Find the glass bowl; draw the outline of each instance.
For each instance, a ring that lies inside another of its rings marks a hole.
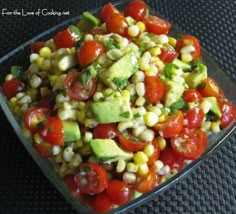
[[[23,135],[21,127],[21,121],[12,113],[7,101],[2,92],[2,88],[0,88],[0,104],[2,109],[14,130],[26,149],[41,169],[44,174],[65,198],[72,204],[76,211],[83,213],[90,213],[93,211],[73,196],[65,185],[62,178],[58,175],[54,169],[54,164],[51,160],[43,158],[36,152],[29,139],[28,139]],[[236,122],[234,121],[231,125],[217,134],[211,136],[209,140],[209,144],[207,149],[201,157],[188,165],[180,172],[164,183],[156,187],[151,191],[107,213],[121,213],[126,212],[131,209],[133,209],[154,198],[159,194],[170,187],[190,173],[194,169],[207,157],[219,147],[229,136],[236,128]],[[23,44],[0,59],[0,83],[1,87],[7,73],[12,65],[22,65],[25,69],[29,65],[30,43],[37,41],[45,41],[50,38],[56,33],[64,29],[71,24],[75,24],[82,16],[77,16],[64,22],[35,37],[29,41]],[[203,62],[208,66],[208,75],[214,78],[220,85],[222,87],[227,98],[236,106],[236,85],[217,65],[209,54],[204,50],[202,50],[202,56]],[[181,30],[174,26],[173,25],[170,34],[175,37],[179,34],[183,33]],[[122,11],[127,4],[127,1],[121,1],[113,4]],[[90,12],[97,15],[101,8]],[[151,14],[155,14],[159,16],[155,11],[151,11]]]

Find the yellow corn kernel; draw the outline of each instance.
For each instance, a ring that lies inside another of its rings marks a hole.
[[[123,97],[128,100],[130,100],[130,92],[127,90],[122,90],[122,94],[121,92],[122,97]]]
[[[220,122],[218,121],[214,122],[211,122],[211,130],[213,133],[217,133],[220,132]]]
[[[181,59],[182,61],[187,63],[191,62],[193,58],[191,54],[189,53],[185,53],[181,55]]]
[[[147,112],[143,115],[144,123],[149,127],[151,127],[155,125],[158,121],[158,116],[153,112]]]
[[[17,103],[17,98],[16,97],[12,97],[10,100],[10,102],[11,106],[15,106]]]
[[[77,116],[78,121],[83,124],[85,119],[85,113],[82,109],[82,111],[78,111]]]
[[[133,157],[135,164],[143,164],[147,162],[148,161],[148,157],[147,156],[144,152],[140,151],[135,154],[134,155],[134,159]]]
[[[139,176],[144,176],[148,174],[149,170],[148,165],[146,163],[139,165],[139,167],[137,173]]]
[[[31,132],[25,127],[23,127],[22,132],[25,137],[29,138],[31,136]]]
[[[47,58],[49,58],[51,56],[51,52],[52,53],[50,48],[48,47],[42,47],[39,51],[39,53],[40,57]]]
[[[175,46],[177,42],[177,40],[173,37],[169,37],[169,42],[168,42],[171,46],[175,47]]]
[[[157,142],[158,142],[160,150],[163,151],[166,147],[166,142],[165,138],[164,138],[160,136],[156,138]]]
[[[152,56],[156,56],[160,54],[161,54],[161,49],[158,47],[154,47],[149,50],[149,51]]]
[[[138,21],[135,25],[138,27],[141,33],[145,31],[146,27],[144,23],[140,21]]]
[[[162,114],[159,118],[158,122],[160,123],[164,122],[166,118],[165,114]]]
[[[130,162],[128,163],[127,164],[127,171],[130,172],[137,172],[138,168],[138,165],[135,164],[131,162]]]
[[[155,150],[154,146],[152,144],[148,144],[147,147],[146,145],[143,151],[147,156],[147,157],[151,157],[153,154]]]

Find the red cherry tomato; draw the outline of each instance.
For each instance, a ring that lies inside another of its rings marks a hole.
[[[193,89],[186,89],[183,94],[183,100],[186,102],[201,102],[202,98],[202,96],[197,90]]]
[[[183,131],[176,136],[172,138],[171,139],[171,145],[175,153],[179,156],[185,159],[193,160],[198,158],[202,155],[206,148],[207,143],[202,141],[208,139],[202,136],[200,138],[199,135],[203,135],[204,132],[199,129],[196,132],[196,129],[184,129]]]
[[[118,133],[118,136],[119,142],[123,148],[129,151],[133,152],[138,151],[144,149],[145,146],[148,145],[148,142],[143,142],[137,141],[137,138],[133,137],[135,136],[129,135],[126,137],[125,137],[120,133]]]
[[[39,53],[39,50],[43,47],[45,47],[45,43],[43,42],[35,42],[31,44],[31,52],[34,53]]]
[[[209,77],[207,79],[203,80],[198,89],[200,93],[201,93],[203,97],[208,97],[213,96],[217,98],[220,98],[224,96],[222,88],[221,88],[215,80]]]
[[[232,123],[235,119],[235,106],[234,108],[233,104],[226,100],[219,100],[218,103],[220,110],[222,115],[220,119],[221,123],[221,125],[224,129],[225,128]]]
[[[168,138],[172,137],[176,135],[182,130],[183,126],[183,115],[182,111],[178,110],[177,113],[170,115],[167,118],[163,123],[159,123],[154,126],[154,130],[158,132],[163,137]]]
[[[154,153],[149,157],[148,162],[147,161],[148,166],[152,166],[156,160],[158,160],[160,156],[160,149],[159,144],[156,138],[152,141],[152,145],[154,146]]]
[[[113,14],[114,13],[119,13],[119,11],[111,4],[113,3],[109,3],[105,5],[102,9],[100,13],[100,20],[101,18],[102,22],[105,22],[109,16]]]
[[[17,93],[24,91],[24,87],[25,88],[23,83],[17,79],[15,78],[12,79],[7,81],[4,81],[2,89],[3,89],[3,93],[6,97],[7,99],[11,99],[11,98],[16,96]]]
[[[100,124],[94,127],[93,132],[93,134],[94,138],[103,139],[107,139],[107,138],[111,139],[116,137],[117,135],[117,129],[115,124],[111,123],[109,124]]]
[[[129,16],[133,18],[138,21],[142,21],[146,15],[147,11],[147,5],[144,1],[140,0],[134,0],[128,4],[124,12],[125,17],[126,16]]]
[[[33,133],[37,131],[38,129],[37,125],[41,122],[47,120],[47,119],[50,115],[51,111],[50,110],[46,108],[36,107],[37,108],[33,108],[27,112],[24,118],[24,123],[26,127],[29,131]]]
[[[74,180],[74,175],[70,174],[68,174],[63,177],[64,182],[70,191],[74,196],[77,196],[79,194],[79,190]]]
[[[191,54],[193,58],[192,62],[193,61],[195,61],[199,58],[201,50],[200,49],[200,44],[197,38],[193,36],[189,35],[185,35],[183,36],[178,39],[175,47],[176,51],[180,54],[180,50],[185,46],[189,45],[193,45],[195,49]]]
[[[67,94],[70,98],[81,101],[90,98],[95,93],[96,89],[96,83],[95,78],[91,78],[86,84],[85,86],[80,82],[79,77],[82,73],[78,72],[74,72],[68,74],[64,81],[64,83],[67,88]]]
[[[83,66],[83,67],[88,65],[95,61],[104,51],[105,49],[104,45],[100,42],[96,40],[91,40],[93,41],[86,41],[82,46],[78,53],[78,60],[80,65]]]
[[[148,32],[151,33],[159,35],[162,34],[167,34],[169,31],[171,27],[171,24],[169,22],[162,19],[158,17],[150,15],[149,15],[145,17],[144,20],[145,25]]]
[[[106,191],[103,192],[97,195],[95,199],[92,204],[92,206],[93,210],[97,213],[103,213],[108,212],[108,211],[113,209],[114,207],[115,209],[115,205],[114,204],[108,195]]]
[[[183,169],[184,165],[184,159],[176,155],[172,148],[166,148],[165,150],[161,151],[160,158],[160,160],[165,164],[163,165],[168,165],[172,171],[173,168],[174,169],[175,169],[179,171],[181,171]]]
[[[102,192],[107,188],[108,180],[108,176],[106,170],[101,166],[95,163],[89,162],[85,163],[83,163],[76,169],[74,179],[76,184],[81,192],[89,194],[97,194]]]
[[[145,193],[153,189],[155,186],[157,182],[157,176],[154,168],[152,166],[150,169],[149,167],[149,171],[147,175],[142,177],[138,177],[136,181],[133,185],[133,188],[137,191],[143,193]]]
[[[35,142],[34,141],[33,145],[36,150],[40,155],[41,156],[45,158],[49,158],[53,156],[53,151],[52,153],[53,147],[53,145],[46,142],[37,143]]]
[[[38,132],[42,139],[49,143],[53,145],[58,145],[60,146],[64,144],[64,130],[62,122],[60,118],[56,116],[52,116],[54,117],[49,117],[45,122],[45,124],[43,121],[42,127],[40,127],[38,128]]]
[[[40,107],[49,109],[53,110],[54,104],[55,104],[54,100],[53,100],[51,95],[48,95],[40,99],[36,105],[36,107]]]
[[[113,13],[107,18],[106,23],[106,28],[108,33],[115,33],[125,37],[126,35],[127,37],[128,23],[124,16],[118,13]]]
[[[191,128],[195,128],[201,125],[202,122],[204,118],[204,113],[202,109],[198,106],[194,107],[192,109],[188,109],[187,113],[186,114],[185,116],[184,114],[184,127]]]
[[[159,56],[160,60],[164,62],[165,63],[171,63],[178,55],[178,54],[175,50],[164,48],[161,49],[161,54]]]
[[[144,82],[145,86],[145,95],[146,99],[147,99],[152,103],[150,104],[155,104],[157,102],[161,100],[164,94],[164,85],[162,81],[157,77],[153,76],[145,76]]]
[[[122,205],[128,202],[130,198],[131,192],[129,186],[124,182],[120,180],[112,179],[110,181],[109,179],[108,185],[106,190],[113,203],[117,204],[118,205]]]

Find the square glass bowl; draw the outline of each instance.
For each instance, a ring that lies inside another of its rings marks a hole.
[[[29,139],[28,139],[23,135],[21,127],[21,121],[15,117],[10,108],[7,101],[2,92],[2,88],[0,87],[0,103],[2,109],[17,135],[27,150],[41,169],[44,174],[66,199],[74,206],[75,210],[81,213],[90,213],[93,211],[73,196],[65,185],[62,178],[58,175],[54,169],[55,165],[52,160],[43,158],[36,152]],[[236,128],[236,122],[234,121],[231,125],[217,134],[211,136],[209,140],[209,144],[207,149],[201,157],[185,167],[182,171],[177,174],[164,183],[156,187],[151,191],[107,213],[121,213],[126,212],[130,209],[133,209],[138,206],[155,197],[163,191],[170,187],[192,171],[199,163],[217,149]],[[10,70],[11,65],[20,65],[25,69],[29,66],[30,44],[36,41],[45,41],[63,29],[65,29],[68,25],[77,23],[81,16],[77,16],[62,23],[39,35],[15,49],[5,56],[0,59],[0,85],[1,87],[5,77]],[[206,51],[202,50],[202,58],[208,69],[208,75],[214,78],[220,85],[229,101],[231,101],[236,107],[236,85],[216,64]],[[173,25],[169,35],[175,36],[174,37],[183,32],[174,26]],[[118,9],[123,10],[127,4],[127,1],[121,1],[114,4]],[[97,16],[101,8],[91,12]],[[155,11],[151,11],[151,14],[155,14],[159,16]]]

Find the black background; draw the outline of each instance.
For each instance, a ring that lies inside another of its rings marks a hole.
[[[189,176],[173,187],[162,194],[154,200],[147,203],[132,212],[139,213],[236,213],[236,196],[235,192],[236,188],[236,144],[236,132],[230,137],[218,151],[213,154],[206,160]],[[15,213],[23,214],[30,213],[75,213],[74,209],[63,198],[44,176],[22,145],[16,136],[1,110],[0,112],[0,213],[6,214]],[[232,0],[221,1],[185,0],[155,0],[146,2],[157,10],[160,14],[185,31],[196,36],[201,42],[202,47],[208,51],[228,75],[235,81],[236,77],[236,1]],[[85,0],[52,1],[43,0],[39,1],[33,0],[12,1],[0,0],[0,58],[29,39],[63,21],[78,15],[84,11],[93,9],[101,6],[110,1],[100,0]],[[8,12],[15,9],[29,11],[34,11],[45,8],[56,11],[70,11],[70,16],[29,16],[25,17],[21,16],[5,15],[1,14],[3,8],[7,8]]]

